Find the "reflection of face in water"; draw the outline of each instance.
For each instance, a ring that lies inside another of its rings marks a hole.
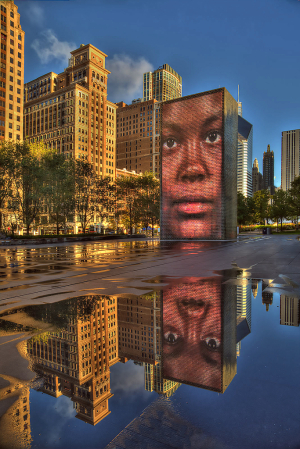
[[[221,284],[220,278],[206,278],[198,279],[188,278],[185,282],[172,286],[163,293],[163,374],[165,378],[169,377],[176,380],[219,390],[221,386]]]
[[[223,133],[222,104],[222,92],[214,93],[163,105],[162,122],[162,206],[164,233],[175,238],[221,238],[221,184]]]

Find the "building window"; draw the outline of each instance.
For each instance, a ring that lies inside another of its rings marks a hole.
[[[10,63],[13,64],[14,62],[13,58],[10,58]]]
[[[12,138],[12,133],[9,133],[9,138]]]

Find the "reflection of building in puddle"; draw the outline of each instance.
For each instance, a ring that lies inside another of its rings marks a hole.
[[[125,362],[130,359],[134,360],[136,365],[144,366],[145,374],[145,387],[146,391],[155,391],[168,397],[175,392],[180,385],[177,381],[171,381],[163,378],[161,370],[161,292],[154,291],[149,294],[145,294],[137,297],[135,296],[118,297],[118,316],[119,338],[119,350],[118,354],[121,361]]]
[[[251,289],[252,291],[253,297],[256,298],[258,291],[259,279],[252,279]]]
[[[161,330],[160,293],[153,292],[152,293],[139,296],[123,297],[118,297],[118,316],[119,338],[119,357],[125,361],[129,359],[147,363],[157,363],[160,357],[161,349]]]
[[[178,382],[185,383],[220,392],[224,392],[236,374],[236,341],[237,291],[236,286],[221,281],[225,280],[220,276],[202,278],[184,278],[171,281],[169,286],[163,292],[163,344],[162,361],[163,377]]]
[[[241,340],[247,336],[251,331],[251,283],[249,282],[242,285],[237,285],[236,299],[237,303],[237,355],[240,355],[241,344]],[[239,279],[239,275],[237,275],[237,279]]]
[[[3,449],[7,448],[30,449],[32,440],[30,422],[29,395],[29,387],[24,387],[19,397],[1,418],[0,423],[0,445]]]
[[[300,321],[299,310],[299,296],[295,296],[291,295],[291,296],[285,294],[281,294],[280,297],[280,324],[282,325],[295,326],[299,326]]]
[[[166,397],[169,397],[178,389],[181,384],[176,381],[174,381],[163,378],[162,374],[161,363],[155,365],[148,363],[144,363],[145,377],[145,390],[150,392],[154,391]]]
[[[52,332],[35,337],[28,340],[28,351],[34,362],[34,369],[44,380],[44,386],[39,389],[50,395],[58,397],[62,394],[71,398],[77,413],[76,417],[94,425],[110,413],[107,400],[112,396],[110,388],[110,366],[118,361],[117,344],[117,310],[115,297],[99,296],[79,299],[76,306],[80,312],[79,316],[65,315],[66,324],[57,332]]]
[[[269,282],[265,282],[263,279],[262,284],[262,304],[265,304],[266,308],[266,311],[269,311],[269,306],[272,305],[273,301],[273,293],[268,291],[263,291],[269,286]]]

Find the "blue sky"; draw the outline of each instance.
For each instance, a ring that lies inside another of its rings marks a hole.
[[[299,74],[300,70],[299,47],[300,28],[299,24],[300,0],[189,0],[185,1],[173,0],[102,0],[38,1],[16,0],[21,16],[21,25],[25,33],[25,83],[52,70],[58,74],[68,65],[67,59],[71,50],[78,48],[81,43],[91,43],[108,55],[107,66],[111,73],[108,83],[108,99],[112,101],[123,101],[130,103],[132,99],[142,96],[142,74],[165,63],[174,68],[183,78],[183,96],[224,86],[237,100],[237,86],[240,85],[240,100],[243,104],[243,117],[254,125],[253,159],[257,158],[262,172],[262,156],[269,143],[275,155],[275,185],[280,186],[281,152],[281,131],[300,128]]]

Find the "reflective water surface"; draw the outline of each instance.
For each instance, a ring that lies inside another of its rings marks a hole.
[[[299,422],[300,414],[299,376],[300,372],[299,341],[299,286],[287,276],[282,276],[276,285],[272,279],[252,278],[251,267],[245,270],[230,262],[228,268],[203,276],[157,276],[143,281],[150,293],[86,294],[50,304],[30,305],[6,311],[0,316],[1,335],[0,355],[8,361],[0,373],[0,407],[6,410],[0,421],[0,447],[7,448],[185,448],[300,448]],[[27,262],[14,259],[18,271],[10,275],[25,276],[26,265],[34,255],[29,254]],[[92,261],[93,253],[83,259],[82,251],[77,260]],[[103,251],[103,265],[109,256]],[[115,252],[111,255],[118,264],[118,256]],[[41,271],[44,260],[39,253]],[[185,251],[199,251],[192,246]],[[133,256],[131,248],[125,257]],[[47,270],[51,267],[47,256]],[[157,251],[156,244],[149,250]],[[147,253],[141,253],[142,258],[148,257]]]

